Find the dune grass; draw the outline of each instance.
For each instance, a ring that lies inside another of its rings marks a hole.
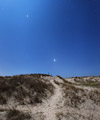
[[[46,99],[48,96],[47,92],[48,93],[53,94],[53,88],[54,88],[52,84],[51,83],[46,81],[42,78],[41,79],[42,74],[31,74],[29,75],[23,75],[8,77],[0,77],[0,104],[6,104],[6,102],[7,102],[9,98],[14,97],[16,101],[20,103],[21,104],[25,104],[25,100],[27,99],[28,104],[41,103],[42,101],[42,99]],[[43,76],[47,76],[45,75],[43,74]]]
[[[7,120],[30,120],[31,118],[30,114],[28,113],[24,113],[18,110],[12,109],[8,111],[7,114]]]

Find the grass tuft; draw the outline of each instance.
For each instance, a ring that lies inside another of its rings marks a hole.
[[[29,104],[37,103],[41,103],[42,101],[42,99],[46,99],[48,96],[47,92],[48,93],[50,93],[49,95],[53,94],[53,90],[54,86],[49,82],[48,82],[42,78],[41,79],[41,74],[37,75],[39,74],[32,74],[30,75],[23,75],[8,77],[4,77],[0,78],[0,99],[1,97],[0,103],[3,104],[3,103],[6,104],[6,102],[8,99],[9,98],[14,97],[16,101],[17,101],[21,104],[25,104],[27,102]],[[5,99],[4,97],[3,95],[5,95]],[[42,75],[45,76],[47,75]]]
[[[28,113],[24,113],[20,111],[13,109],[12,111],[12,109],[8,111],[7,116],[7,120],[30,120],[31,118],[31,117]]]

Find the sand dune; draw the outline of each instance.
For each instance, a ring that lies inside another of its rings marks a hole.
[[[100,77],[81,77],[69,78],[65,79],[59,76],[55,77],[49,76],[44,76],[40,75],[40,76],[25,75],[25,76],[18,77],[18,76],[13,78],[19,81],[16,81],[20,83],[16,84],[14,91],[9,91],[12,93],[8,98],[7,94],[8,94],[6,90],[2,91],[5,88],[1,87],[1,94],[2,95],[7,98],[5,103],[1,102],[4,100],[0,100],[0,120],[100,120]],[[25,95],[21,98],[17,100],[17,97],[14,96],[17,95],[17,92],[22,86],[22,90]],[[28,85],[22,81],[21,83],[20,80],[20,79],[24,78],[23,77],[31,82],[31,84]],[[5,86],[12,90],[10,87],[6,86],[8,84],[6,80],[10,79],[12,83],[12,78],[3,78],[0,81],[5,80]],[[35,86],[31,86],[33,83],[34,80],[36,82],[35,85],[37,85],[39,88],[34,89]],[[29,80],[33,78],[33,81]],[[2,96],[1,99],[3,99]],[[28,94],[31,93],[30,95]]]

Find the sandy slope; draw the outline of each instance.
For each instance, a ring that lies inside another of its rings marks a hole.
[[[42,120],[43,116],[46,120],[56,120],[56,113],[61,110],[62,105],[63,107],[62,98],[62,89],[56,84],[55,84],[54,80],[58,80],[56,81],[61,82],[63,81],[58,78],[54,77],[53,78],[51,77],[47,77],[44,79],[47,79],[51,81],[55,88],[54,95],[49,99],[43,102],[43,104],[41,104],[32,108],[31,109],[32,113],[35,114],[39,115],[40,113],[41,118],[40,116],[40,120]],[[39,120],[39,118],[37,115],[37,120]]]
[[[52,80],[51,78],[52,84],[53,84],[55,88],[54,94],[49,100],[48,99],[46,103],[44,103],[44,106],[42,108],[44,107],[45,109],[43,111],[44,115],[45,115],[47,120],[54,120],[52,119],[56,120],[56,114],[58,110],[61,110],[59,109],[63,106],[62,103],[62,89],[56,84],[55,84],[54,80],[56,80],[60,82],[62,81],[58,78],[53,78]]]
[[[87,119],[83,117],[82,116],[83,113],[83,116],[87,116],[88,118],[88,115],[91,113],[87,113],[91,111],[91,104],[93,107],[93,102],[92,104],[90,100],[89,102],[87,101],[84,105],[83,103],[82,109],[72,108],[68,106],[66,107],[65,108],[64,103],[63,92],[61,86],[56,84],[54,81],[56,80],[59,83],[64,83],[63,80],[57,77],[45,77],[44,79],[48,80],[53,84],[55,88],[54,89],[54,93],[49,99],[43,100],[43,103],[42,104],[40,103],[33,106],[31,105],[22,106],[20,105],[21,106],[16,106],[16,109],[24,112],[31,112],[29,113],[33,116],[32,120],[67,120],[66,117],[65,118],[63,117],[60,119],[57,118],[57,114],[60,113],[66,114],[68,115],[66,116],[70,118],[68,120],[90,120],[87,118]],[[86,89],[90,91],[94,89],[95,89],[95,88],[79,86],[77,86],[75,87]],[[97,116],[96,114],[96,113],[92,113],[96,116],[100,117],[99,114],[100,110],[99,106],[97,107],[96,108]],[[6,120],[4,116],[5,114],[6,113],[1,113],[1,118],[0,120]],[[9,109],[9,107],[7,106],[0,106],[0,109]],[[80,119],[76,119],[78,114],[81,115]],[[99,120],[99,119],[100,118],[96,119]],[[87,108],[84,107],[89,107]],[[93,120],[95,119],[90,119]],[[13,104],[12,105],[13,107]],[[67,113],[66,112],[67,110]],[[69,116],[70,114],[70,117]],[[33,119],[34,118],[36,119]]]
[[[59,83],[63,82],[62,80],[56,77],[45,77],[45,79],[47,79],[51,81],[55,88],[53,96],[50,97],[50,99],[44,100],[42,104],[39,104],[35,106],[29,106],[31,105],[23,106],[16,106],[16,109],[21,111],[28,112],[26,111],[30,112],[34,117],[35,115],[35,119],[37,120],[41,120],[45,118],[47,120],[56,120],[56,113],[60,111],[62,106],[63,106],[62,95],[62,89],[56,84],[55,84],[54,80],[58,81]],[[0,108],[5,109],[9,109],[9,107],[7,106],[0,106]],[[12,106],[14,105],[9,105]]]

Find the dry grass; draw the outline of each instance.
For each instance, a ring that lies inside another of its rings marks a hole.
[[[59,113],[57,113],[57,119],[59,120],[63,120],[61,119],[68,120],[66,119],[71,120],[99,120],[100,118],[99,111],[98,107],[99,109],[100,101],[100,95],[99,84],[97,86],[97,82],[98,84],[99,82],[99,80],[93,78],[95,77],[87,78],[89,79],[80,78],[78,77],[76,81],[76,79],[75,77],[76,82],[80,83],[80,84],[80,88],[79,86],[75,86],[74,82],[73,84],[68,84],[66,83],[62,84],[63,91],[64,103],[66,104],[64,104],[66,108],[66,112],[64,113],[65,112]],[[83,85],[87,86],[85,90],[83,86],[82,86],[81,85]],[[89,85],[89,90],[88,88]],[[83,110],[83,114],[82,112]],[[72,110],[74,111],[71,111]]]
[[[56,76],[61,79],[62,79],[64,83],[73,84],[62,77],[58,75]]]
[[[60,83],[56,80],[54,80],[54,83],[58,85],[61,85],[61,83]]]
[[[65,104],[72,107],[78,107],[81,103],[85,102],[86,96],[85,91],[83,89],[77,88],[72,85],[66,84],[62,84],[63,91],[65,100]]]
[[[85,101],[90,99],[91,100],[95,103],[93,104],[100,105],[100,90],[98,89],[99,90],[95,90],[85,91],[84,89],[78,88],[73,85],[65,84],[62,85],[64,95],[65,101],[66,104],[69,105],[73,107],[77,107],[81,104],[85,102]]]
[[[85,81],[87,82],[83,82],[82,85],[89,86],[93,87],[100,88],[100,82],[96,81]]]
[[[93,104],[100,105],[100,91],[98,90],[93,90],[89,92],[89,98],[95,103]]]
[[[1,94],[0,95],[0,105],[6,104],[6,102],[7,102],[5,97]]]
[[[49,82],[44,81],[41,77],[41,74],[37,75],[39,74],[32,74],[34,75],[30,74],[32,75],[22,75],[10,77],[1,77],[0,80],[0,99],[1,97],[0,103],[2,104],[6,104],[7,100],[13,96],[15,99],[16,100],[21,104],[25,104],[26,101],[25,100],[27,99],[29,104],[37,103],[41,103],[42,101],[42,99],[46,99],[48,97],[47,93],[53,94],[53,87],[54,89],[53,85]],[[45,76],[47,75],[42,75]]]
[[[54,80],[53,78],[53,80],[55,85],[53,86],[51,81],[42,78],[46,76],[47,75],[37,74],[31,74],[29,75],[9,76],[4,77],[0,77],[0,103],[1,105],[6,104],[7,108],[3,109],[2,107],[0,110],[2,115],[4,114],[7,119],[8,120],[44,120],[47,116],[47,119],[49,119],[47,113],[48,115],[49,114],[48,110],[46,110],[47,114],[43,114],[45,113],[42,111],[42,112],[37,110],[37,108],[35,108],[39,106],[39,109],[42,109],[42,107],[45,107],[44,104],[46,101],[41,104],[36,105],[38,104],[36,103],[42,103],[42,100],[45,99],[49,98],[53,93],[54,91],[54,86],[60,87],[59,91],[57,91],[57,92],[61,92],[57,99],[52,99],[55,100],[60,99],[61,97],[61,105],[59,101],[59,103],[56,101],[54,102],[56,103],[57,102],[57,107],[60,110],[55,111],[57,120],[100,120],[99,109],[100,101],[100,97],[99,80],[98,80],[93,77],[88,77],[87,79],[84,77],[76,77],[75,79],[75,83],[71,83],[65,79],[60,76],[56,76],[63,80],[60,81],[58,78]],[[12,101],[15,103],[15,102],[19,103],[14,105],[16,106],[16,105],[21,106],[17,109],[11,109],[13,108],[13,104],[11,107],[9,103],[13,102]],[[36,106],[34,108],[34,111],[36,112],[31,112],[30,106]],[[48,104],[48,108],[49,106],[51,111],[54,109],[52,109],[53,105],[50,104],[50,107]],[[31,113],[31,117],[30,118],[30,114],[26,113],[26,109]],[[56,96],[56,91],[54,95],[53,97],[55,97]],[[10,99],[11,97],[11,101],[9,102],[8,99]],[[80,86],[78,86],[76,84],[77,82]],[[24,109],[18,109],[21,108],[26,108]],[[1,116],[0,120],[2,118]],[[83,87],[86,86],[88,87]]]
[[[75,113],[67,111],[65,114],[63,112],[59,113],[56,114],[57,120],[100,120],[100,116],[95,116],[96,110],[94,109],[91,113],[91,111],[87,114],[89,115],[82,115],[82,113],[73,112]]]
[[[96,77],[92,77],[85,79],[80,77],[76,77],[75,79],[74,77],[74,80],[77,84],[78,82],[80,86],[81,85],[93,87],[100,88],[100,81],[96,79],[94,78]]]
[[[24,113],[20,111],[13,109],[12,111],[12,109],[8,111],[7,116],[7,120],[30,120],[31,118],[31,117],[28,113]]]

